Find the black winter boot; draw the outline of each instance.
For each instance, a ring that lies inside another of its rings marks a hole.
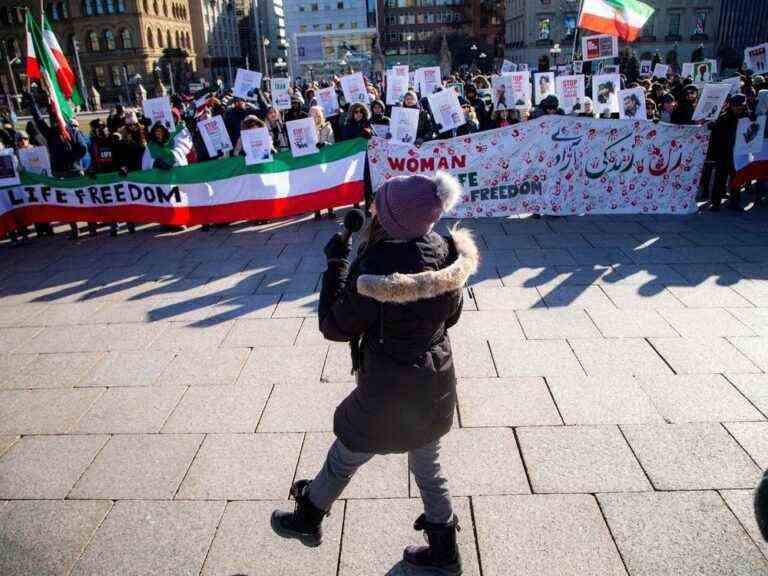
[[[305,546],[316,547],[322,543],[322,531],[321,524],[326,512],[316,507],[309,499],[309,487],[312,481],[306,480],[299,480],[291,488],[291,495],[295,500],[295,509],[293,513],[284,512],[277,510],[272,513],[271,520],[271,525],[274,531],[279,535],[286,538],[294,538],[300,540]]]
[[[405,549],[403,561],[405,568],[413,570],[420,575],[449,576],[461,576],[463,572],[461,560],[457,542],[457,533],[460,529],[458,519],[455,515],[447,524],[434,524],[427,521],[423,513],[414,524],[414,530],[425,531],[429,546],[410,546]]]

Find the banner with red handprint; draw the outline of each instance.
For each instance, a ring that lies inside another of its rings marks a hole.
[[[699,126],[677,126],[630,120],[609,120],[562,116],[546,116],[535,120],[500,129],[429,143],[414,147],[379,138],[369,141],[368,156],[374,190],[390,178],[402,175],[431,174],[439,170],[450,172],[459,179],[464,188],[463,199],[450,216],[464,218],[496,217],[524,213],[553,214],[648,214],[692,213],[697,210],[696,197],[709,139],[709,131]]]

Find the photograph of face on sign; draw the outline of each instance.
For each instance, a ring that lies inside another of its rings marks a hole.
[[[642,120],[647,120],[647,116],[645,94],[645,90],[641,87],[624,90],[619,91],[618,97],[619,107],[619,115],[620,119]]]
[[[316,153],[318,150],[317,144],[318,140],[317,132],[313,118],[305,118],[286,122],[286,128],[288,135],[290,144],[291,152],[294,157],[298,157]]]
[[[550,95],[555,95],[555,77],[554,72],[546,72],[542,73],[538,73],[534,74],[535,103],[538,104],[545,98]]]
[[[592,77],[592,97],[594,106],[597,114],[601,116],[606,113],[611,114],[619,112],[618,98],[617,94],[620,87],[620,76],[617,74],[604,74],[602,75],[596,75]]]
[[[705,82],[709,82],[713,81],[713,76],[716,72],[714,61],[704,61],[693,63],[692,75],[694,83]]]

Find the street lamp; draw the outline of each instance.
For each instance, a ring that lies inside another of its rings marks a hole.
[[[472,57],[472,67],[477,68],[476,58],[476,54],[478,49],[476,45],[477,44],[472,44],[470,48],[471,53]]]
[[[480,67],[481,72],[482,71],[484,67],[484,63],[487,56],[484,52],[479,55],[480,63],[481,63]]]
[[[263,73],[270,77],[269,69],[268,71],[268,66],[267,49],[270,44],[270,40],[266,37],[262,38],[263,54]]]
[[[555,65],[555,75],[557,75],[558,71],[559,56],[562,51],[558,42],[550,49],[550,53],[554,59]]]

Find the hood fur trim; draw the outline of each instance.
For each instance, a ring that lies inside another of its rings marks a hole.
[[[411,274],[396,273],[384,276],[376,275],[360,275],[357,280],[358,293],[381,302],[403,304],[431,298],[462,288],[469,277],[477,271],[479,260],[479,253],[470,231],[454,229],[450,232],[458,253],[457,260],[447,267],[440,270]]]
[[[453,209],[460,199],[463,189],[460,183],[454,176],[447,172],[439,171],[432,177],[436,187],[436,195],[441,200],[442,210],[445,213]]]

